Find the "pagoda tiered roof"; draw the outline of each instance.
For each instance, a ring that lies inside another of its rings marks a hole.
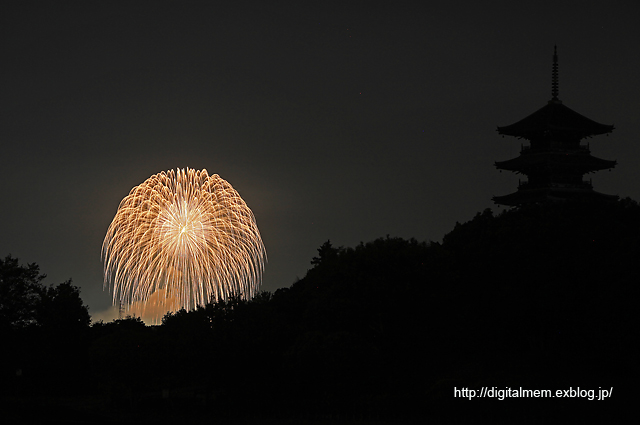
[[[561,168],[574,170],[578,172],[585,173],[614,168],[617,164],[617,161],[606,160],[591,156],[586,149],[583,154],[576,154],[573,152],[565,152],[561,150],[553,152],[542,152],[538,153],[532,152],[524,154],[510,160],[494,162],[496,168],[504,170],[527,173],[529,170],[538,169],[543,166]]]
[[[586,137],[610,133],[614,130],[614,126],[599,123],[584,116],[563,105],[561,101],[557,100],[551,100],[544,106],[535,112],[521,120],[513,124],[497,128],[499,134],[524,138],[528,140],[536,140],[553,135],[573,139],[582,139]]]
[[[522,190],[503,196],[495,196],[491,199],[497,204],[513,206],[550,201],[564,201],[574,199],[601,201],[609,202],[618,200],[618,196],[599,193],[589,188],[571,187],[545,187],[522,191]]]

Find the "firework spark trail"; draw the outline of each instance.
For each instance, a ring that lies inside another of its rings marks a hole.
[[[152,176],[140,185],[133,188],[121,202],[115,217],[109,227],[102,246],[105,286],[112,287],[114,303],[119,302],[126,306],[147,301],[156,291],[163,290],[165,297],[175,297],[180,307],[190,308],[208,303],[211,299],[225,299],[231,295],[254,296],[259,286],[266,257],[266,252],[252,212],[232,186],[216,174],[209,176],[206,170],[187,169],[163,172]]]

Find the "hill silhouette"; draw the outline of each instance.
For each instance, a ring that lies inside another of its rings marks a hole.
[[[95,324],[77,337],[73,347],[88,378],[76,381],[77,388],[64,387],[71,395],[80,389],[98,400],[88,411],[108,423],[124,416],[138,423],[167,423],[185,417],[227,421],[379,421],[393,423],[416,423],[427,419],[439,423],[551,423],[585,418],[612,421],[623,417],[637,374],[635,305],[639,296],[637,259],[640,255],[640,207],[634,200],[626,199],[610,203],[571,202],[523,207],[494,215],[490,209],[457,226],[438,243],[386,237],[350,248],[335,247],[328,241],[320,247],[305,277],[273,294],[263,293],[248,301],[237,296],[188,311],[182,310],[165,316],[160,327],[145,327],[138,318]],[[479,389],[483,386],[499,389],[564,390],[614,390],[612,397],[601,402],[585,398],[523,399],[472,399],[454,396],[454,389]],[[2,394],[25,401],[35,394],[54,394],[54,389],[24,390],[18,395],[6,380]]]

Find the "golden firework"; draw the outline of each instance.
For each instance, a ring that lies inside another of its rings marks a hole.
[[[190,309],[213,300],[225,299],[231,295],[254,296],[259,287],[266,257],[266,252],[252,212],[234,188],[216,174],[209,176],[206,170],[199,171],[187,168],[187,170],[172,170],[154,175],[132,190],[121,202],[114,218],[108,229],[102,247],[105,285],[113,289],[113,301],[128,306],[140,302],[145,303],[152,294],[162,290],[166,298],[176,299],[179,306]]]

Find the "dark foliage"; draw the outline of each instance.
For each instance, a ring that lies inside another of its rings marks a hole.
[[[19,265],[18,260],[9,256],[0,261],[0,336],[3,346],[0,368],[0,394],[9,395],[33,396],[50,393],[51,389],[69,394],[83,392],[82,388],[77,385],[81,376],[86,375],[86,361],[87,333],[89,329],[90,321],[88,310],[81,300],[79,289],[71,284],[70,280],[56,286],[46,286],[41,283],[44,278],[36,264]]]
[[[0,330],[15,330],[22,329],[32,326],[44,328],[48,330],[69,330],[75,328],[85,328],[89,326],[91,321],[87,308],[81,300],[79,288],[73,286],[70,280],[56,286],[44,286],[41,281],[47,276],[40,273],[39,267],[36,263],[25,266],[19,265],[18,260],[8,255],[4,260],[0,259]]]
[[[30,264],[26,266],[19,265],[18,259],[7,256],[4,260],[0,259],[0,330],[23,328],[36,322],[36,310],[40,297],[43,288],[41,282],[47,276],[40,274],[38,264]]]
[[[250,301],[234,297],[188,311],[182,310],[165,316],[161,326],[147,328],[138,317],[93,324],[83,346],[75,346],[91,360],[89,371],[93,390],[106,404],[101,413],[114,420],[125,415],[138,423],[166,423],[181,419],[186,411],[192,419],[297,421],[314,420],[461,423],[536,423],[576,421],[579,417],[607,423],[622,418],[637,375],[635,303],[639,296],[637,259],[640,255],[640,206],[628,199],[609,204],[565,203],[514,209],[495,216],[489,209],[458,225],[437,244],[386,237],[351,248],[335,247],[328,241],[321,246],[305,278],[272,294],[263,292]],[[598,402],[579,399],[470,400],[453,397],[454,388],[478,388],[482,386],[556,390],[614,388],[613,399]],[[12,326],[40,329],[73,328],[77,322],[86,327],[84,315],[52,318],[51,312],[61,308],[55,297],[64,293],[65,305],[79,305],[69,283],[43,292],[46,308],[22,309],[32,313]],[[37,267],[28,274],[37,287]]]
[[[496,216],[488,209],[469,222],[459,225],[443,239],[443,246],[452,258],[456,277],[451,283],[465,291],[458,306],[467,326],[459,327],[473,354],[474,363],[462,375],[467,383],[474,379],[486,386],[500,381],[509,386],[553,389],[614,387],[618,389],[616,399],[599,405],[578,404],[576,400],[553,400],[538,405],[552,415],[569,408],[573,417],[588,415],[592,421],[622,414],[635,384],[630,377],[637,375],[636,356],[631,349],[638,341],[634,304],[639,295],[637,259],[640,254],[640,206],[629,198],[613,203],[590,203],[578,202],[531,206],[508,211]],[[541,421],[541,415],[531,415]]]
[[[80,297],[79,288],[73,286],[71,280],[54,287],[50,286],[42,289],[37,310],[36,323],[48,330],[55,331],[79,330],[89,327],[91,320],[87,307],[83,303]]]

